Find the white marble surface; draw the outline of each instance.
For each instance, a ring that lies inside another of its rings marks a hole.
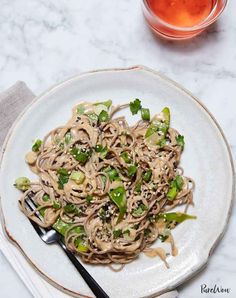
[[[206,32],[191,41],[177,43],[161,41],[154,37],[145,24],[141,13],[140,1],[135,0],[12,0],[0,0],[0,91],[4,90],[18,80],[24,80],[37,95],[51,85],[80,72],[98,68],[122,67],[141,64],[157,69],[171,78],[183,85],[201,99],[214,115],[222,127],[231,146],[234,159],[236,155],[236,77],[236,21],[235,17],[236,1],[231,0],[219,21]],[[181,298],[218,297],[236,297],[236,257],[235,253],[236,241],[235,225],[236,221],[234,208],[227,232],[211,258],[206,269],[195,278],[179,288]],[[0,297],[30,297],[29,293],[0,253]],[[200,286],[203,282],[212,288],[215,284],[231,288],[230,294],[200,294]]]

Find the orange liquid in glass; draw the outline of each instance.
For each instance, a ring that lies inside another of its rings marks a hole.
[[[191,27],[200,23],[208,17],[212,10],[214,5],[214,0],[148,0],[149,7],[156,15],[164,21],[172,25],[183,27]]]

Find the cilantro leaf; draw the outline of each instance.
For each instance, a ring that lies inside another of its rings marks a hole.
[[[141,111],[142,106],[141,105],[141,101],[138,99],[136,99],[132,102],[130,102],[130,110],[132,114],[133,115],[137,114],[140,109]]]

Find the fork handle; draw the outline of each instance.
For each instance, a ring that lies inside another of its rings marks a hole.
[[[94,279],[89,273],[78,260],[74,255],[74,254],[67,249],[64,243],[60,240],[59,239],[58,243],[62,248],[77,270],[83,278],[91,290],[97,298],[109,298],[109,297],[104,291],[101,287]]]

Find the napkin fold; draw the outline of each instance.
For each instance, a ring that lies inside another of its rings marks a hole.
[[[2,252],[19,276],[24,283],[30,291],[34,297],[39,298],[66,298],[70,297],[70,296],[58,290],[48,283],[33,269],[20,252],[14,245],[9,242],[4,233],[1,224],[0,227],[0,248]],[[1,127],[0,134],[0,147],[1,147],[9,129],[17,117],[25,108],[35,97],[33,93],[27,86],[24,82],[18,81],[11,87],[5,91],[0,93],[0,123]],[[166,293],[162,295],[158,296],[158,298],[177,298],[179,293],[175,290]]]

